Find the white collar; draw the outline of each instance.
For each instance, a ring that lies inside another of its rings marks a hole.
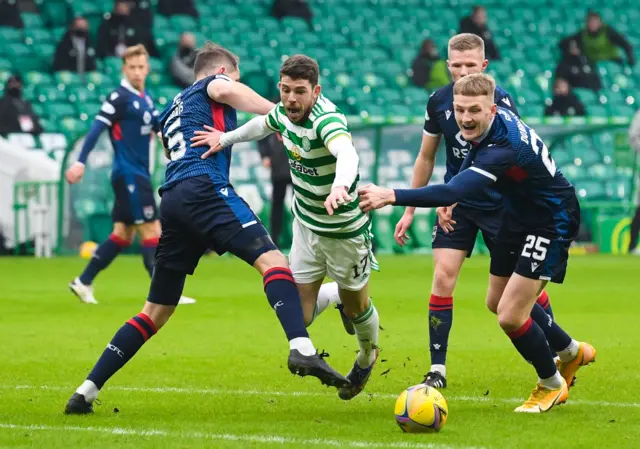
[[[120,85],[131,92],[142,98],[143,94],[132,86],[132,84],[125,78],[124,77],[121,81]]]

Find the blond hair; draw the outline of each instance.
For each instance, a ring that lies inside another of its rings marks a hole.
[[[145,56],[149,59],[149,54],[143,44],[138,44],[133,46],[127,47],[122,55],[122,59],[123,63],[126,63],[127,59],[132,57],[139,56]]]
[[[490,97],[493,102],[496,84],[494,79],[490,76],[482,73],[474,73],[460,78],[454,85],[454,95],[475,96],[485,96]]]
[[[452,50],[461,51],[480,49],[482,54],[482,57],[484,60],[485,50],[484,40],[479,36],[474,34],[468,33],[462,33],[454,36],[449,40],[448,45],[448,52],[449,56]]]

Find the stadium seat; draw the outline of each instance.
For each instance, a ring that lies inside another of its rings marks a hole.
[[[54,74],[54,82],[60,87],[66,88],[69,87],[74,88],[80,85],[84,85],[84,81],[82,77],[78,73],[67,71],[59,71]]]
[[[67,25],[69,4],[67,2],[49,1],[44,1],[39,5],[39,9],[45,22],[51,27],[61,27]]]
[[[197,20],[190,16],[175,15],[170,17],[170,24],[171,28],[180,32],[189,31],[193,31],[198,29],[198,25]]]
[[[53,77],[49,74],[44,72],[34,71],[30,71],[24,74],[24,83],[37,86],[40,85],[48,85],[50,86],[54,84]]]
[[[56,86],[42,86],[38,86],[37,91],[37,100],[43,103],[48,102],[56,102],[66,101],[67,97],[64,91],[60,89]]]
[[[56,118],[60,119],[66,117],[77,117],[76,109],[69,103],[51,103],[45,104],[45,108],[48,112],[47,115],[51,118]]]

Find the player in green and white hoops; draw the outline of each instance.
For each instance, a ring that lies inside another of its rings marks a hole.
[[[304,55],[295,55],[285,60],[280,71],[280,87],[281,102],[265,116],[259,116],[233,131],[225,133],[211,129],[197,132],[191,145],[210,145],[210,149],[203,158],[235,143],[261,139],[274,132],[281,133],[289,159],[294,191],[293,211],[294,217],[292,246],[289,258],[291,267],[301,297],[306,324],[311,324],[315,317],[330,305],[331,301],[318,299],[319,290],[326,275],[336,281],[345,315],[351,320],[360,348],[357,359],[347,377],[352,386],[339,389],[339,397],[348,401],[362,391],[370,376],[378,355],[378,314],[368,295],[368,282],[371,270],[379,269],[371,248],[370,218],[358,208],[357,190],[359,158],[353,145],[345,117],[338,108],[320,93],[319,68],[316,61]]]

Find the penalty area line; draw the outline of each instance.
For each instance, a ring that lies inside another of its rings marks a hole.
[[[217,441],[248,442],[253,443],[304,446],[302,445],[319,446],[366,448],[422,449],[483,449],[478,447],[456,446],[446,444],[430,443],[395,442],[382,443],[382,442],[324,439],[320,438],[308,439],[297,438],[274,435],[259,435],[199,432],[183,432],[152,429],[139,429],[120,427],[97,427],[38,425],[23,425],[7,423],[0,423],[0,429],[9,429],[25,431],[72,432],[81,432],[107,434],[119,436],[124,435],[143,437],[161,437],[184,438]]]
[[[208,395],[220,396],[225,395],[276,397],[333,397],[334,393],[295,391],[236,390],[224,389],[208,389],[177,387],[129,387],[128,386],[107,386],[108,391],[140,392],[145,393],[172,394]],[[522,403],[525,398],[502,398],[482,396],[467,396],[445,395],[447,401],[454,401],[478,403],[504,403],[511,404]],[[571,406],[596,406],[630,408],[640,408],[640,403],[632,402],[617,402],[571,399],[562,407]],[[6,390],[10,389],[17,390],[39,390],[66,391],[73,392],[75,387],[43,385],[39,386],[33,385],[0,385],[0,389]],[[365,398],[396,399],[398,395],[386,393],[364,393]]]

